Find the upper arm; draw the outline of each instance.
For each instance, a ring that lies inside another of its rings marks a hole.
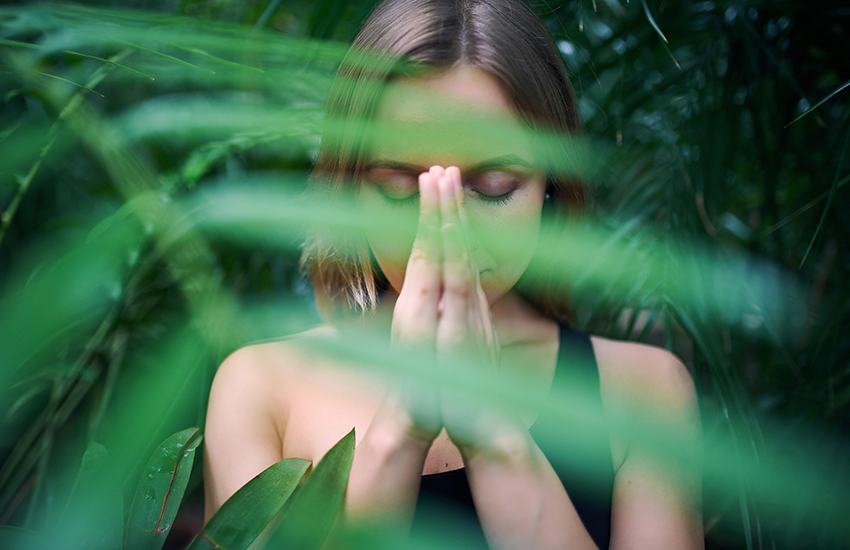
[[[608,418],[619,430],[615,429],[624,439],[625,456],[615,475],[612,515],[611,548],[702,548],[704,544],[701,511],[701,485],[702,477],[701,450],[702,434],[696,395],[693,382],[686,368],[677,357],[663,349],[633,343],[612,343],[610,349],[600,357],[600,372],[607,371],[612,393],[619,403]]]
[[[274,387],[272,369],[264,362],[260,353],[250,348],[244,348],[229,356],[220,367],[214,379],[210,394],[205,431],[204,481],[205,485],[205,520],[209,519],[222,503],[248,481],[269,466],[282,459],[282,449],[272,395],[268,388]]]

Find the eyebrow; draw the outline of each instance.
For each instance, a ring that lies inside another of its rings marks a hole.
[[[465,170],[468,172],[479,172],[496,168],[509,168],[513,167],[532,168],[531,164],[523,158],[516,155],[504,155],[486,160]],[[385,169],[421,173],[427,171],[425,167],[403,163],[386,159],[377,159],[367,165],[367,170],[376,169]]]
[[[385,169],[420,173],[428,170],[418,166],[406,164],[390,160],[383,159],[379,159],[367,164],[366,168],[367,170],[378,169]]]
[[[477,172],[495,168],[509,168],[513,167],[532,168],[531,164],[523,158],[516,155],[506,155],[486,160],[471,168],[470,171]]]

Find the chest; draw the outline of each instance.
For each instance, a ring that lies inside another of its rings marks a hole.
[[[329,365],[298,376],[293,380],[285,403],[280,403],[278,416],[286,421],[278,422],[283,457],[297,457],[316,462],[338,441],[354,428],[357,444],[365,436],[382,401],[387,387],[386,383],[377,378],[365,375],[360,371]],[[553,378],[557,349],[535,350],[515,348],[505,350],[502,355],[503,367],[511,376],[521,375],[527,382],[529,406],[520,411],[520,417],[528,428],[534,423],[548,394]],[[454,470],[463,467],[463,462],[459,451],[443,430],[434,441],[427,455],[423,473],[431,474]]]

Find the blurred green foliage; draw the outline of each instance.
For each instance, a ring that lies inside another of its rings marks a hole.
[[[132,494],[157,443],[176,430],[203,423],[209,384],[224,355],[249,342],[296,333],[317,323],[311,291],[297,272],[298,247],[312,223],[332,221],[356,231],[365,222],[350,211],[308,202],[301,194],[318,146],[324,106],[336,68],[373,2],[184,0],[176,2],[70,5],[17,4],[0,7],[0,410],[0,523],[44,532],[57,524],[94,525],[104,540],[130,532],[115,524],[118,507],[79,507],[75,501],[110,492],[124,510],[137,510]],[[577,225],[572,240],[548,246],[572,289],[580,328],[592,333],[665,345],[685,360],[698,383],[706,433],[705,517],[708,548],[840,548],[850,544],[842,514],[850,491],[850,338],[850,262],[845,204],[850,132],[848,29],[850,10],[842,3],[763,0],[583,0],[534,4],[555,38],[576,90],[592,153],[593,219]],[[185,530],[165,543],[177,547],[199,531],[200,468],[186,483]],[[374,347],[350,340],[337,351],[343,358],[370,357]],[[504,387],[476,388],[472,377],[467,388],[506,399]],[[0,536],[27,539],[27,532],[6,528]],[[88,516],[68,519],[65,509]],[[131,513],[129,526],[146,515]]]

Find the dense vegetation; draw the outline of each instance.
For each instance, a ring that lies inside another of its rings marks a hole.
[[[203,424],[208,389],[216,367],[227,353],[251,341],[293,334],[317,322],[310,289],[298,273],[299,244],[314,221],[351,222],[344,213],[300,198],[318,143],[324,105],[336,68],[373,1],[185,0],[135,6],[14,4],[0,7],[0,406],[0,523],[35,530],[62,528],[50,544],[65,546],[74,533],[102,531],[102,547],[130,532],[143,515],[131,500],[156,445],[174,432]],[[557,42],[576,89],[592,154],[594,212],[560,252],[573,294],[580,328],[598,334],[663,344],[684,359],[697,381],[706,432],[705,518],[708,548],[838,548],[850,545],[846,514],[850,489],[850,338],[850,269],[845,184],[849,179],[850,87],[850,9],[842,3],[765,0],[580,0],[535,5]],[[201,468],[178,475],[187,494],[168,544],[176,548],[200,529]],[[285,473],[269,472],[270,483],[296,483],[304,469],[290,462]],[[316,493],[287,512],[295,514],[323,494],[337,494],[316,475]],[[0,540],[26,539],[27,532],[5,530]],[[117,506],[86,506],[109,493]],[[190,430],[181,436],[188,449],[200,441]],[[344,353],[366,353],[354,343]]]

